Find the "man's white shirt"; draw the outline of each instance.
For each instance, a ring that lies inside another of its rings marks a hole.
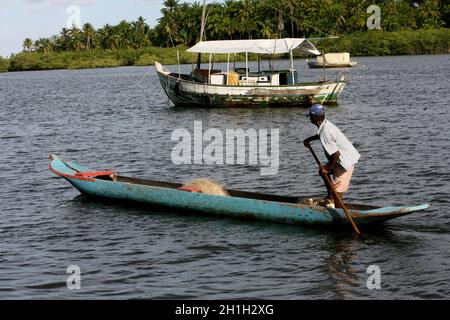
[[[347,170],[357,163],[360,158],[360,155],[353,145],[341,131],[332,123],[326,119],[325,119],[318,129],[318,133],[321,143],[325,150],[330,156],[338,151],[340,152],[339,161],[340,165],[346,170]]]

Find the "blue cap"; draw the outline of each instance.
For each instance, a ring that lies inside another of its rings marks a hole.
[[[326,110],[324,106],[320,104],[314,104],[314,105],[310,107],[309,111],[306,116],[308,117],[312,115],[315,116],[325,116],[325,112]]]

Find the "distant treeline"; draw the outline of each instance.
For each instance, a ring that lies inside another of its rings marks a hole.
[[[207,4],[205,38],[209,40],[273,38],[292,37],[323,37],[329,35],[341,35],[367,30],[366,23],[369,16],[366,9],[372,4],[377,4],[381,10],[381,27],[383,31],[394,31],[443,28],[450,27],[450,5],[448,0],[428,0],[418,1],[393,0],[375,1],[353,0],[229,0],[219,3]],[[54,51],[89,51],[93,49],[136,49],[149,46],[168,47],[179,45],[192,46],[200,39],[200,30],[202,7],[201,2],[189,3],[181,3],[177,0],[165,0],[162,15],[155,27],[151,28],[142,17],[132,22],[122,21],[116,26],[107,25],[96,30],[90,23],[84,24],[81,29],[75,27],[70,29],[63,28],[60,33],[49,38],[42,38],[34,41],[28,38],[23,41],[24,51],[35,51],[47,53]]]
[[[93,49],[89,51],[59,51],[46,53],[32,52],[26,52],[15,55],[9,61],[0,59],[0,71],[5,65],[4,70],[17,71],[63,69],[73,69],[130,66],[142,66],[153,65],[155,61],[167,64],[177,64],[177,49],[180,55],[180,63],[185,64],[195,63],[196,55],[185,52],[186,47],[181,45],[174,48],[149,47],[137,49],[121,49],[111,50]],[[361,32],[343,36],[337,39],[315,41],[318,48],[326,52],[341,52],[346,51],[351,52],[353,56],[371,56],[417,54],[429,54],[450,53],[450,29],[407,31],[392,32],[374,31]],[[216,55],[215,62],[227,61],[227,55]],[[204,63],[209,58],[204,54]],[[244,54],[237,58],[243,60]],[[276,58],[288,58],[281,55]],[[249,59],[256,59],[253,55]]]
[[[237,1],[227,0],[221,3],[214,3],[208,6],[205,36],[207,40],[274,38],[293,37],[322,37],[328,35],[340,35],[363,31],[367,30],[367,20],[371,15],[366,12],[370,5],[378,5],[381,11],[381,27],[383,31],[398,31],[450,27],[450,2],[446,0],[417,0],[413,1],[401,0],[266,0],[245,0]],[[163,46],[171,46],[179,44],[190,46],[196,43],[200,37],[200,19],[202,8],[199,3],[189,4],[180,4],[177,0],[164,1],[165,7],[162,11],[163,15],[154,29],[151,40],[154,45]]]
[[[228,0],[224,2],[208,4],[206,12],[206,24],[204,39],[243,39],[297,37],[326,37],[330,35],[338,35],[340,39],[318,42],[319,49],[326,52],[335,51],[349,51],[353,55],[377,55],[443,53],[448,53],[448,32],[450,25],[450,5],[448,0],[425,0],[421,1],[391,0],[370,1],[358,0]],[[0,70],[20,70],[66,68],[105,67],[127,65],[149,65],[156,59],[166,63],[173,60],[171,53],[176,46],[187,47],[196,43],[200,38],[200,29],[202,6],[201,2],[183,3],[177,0],[165,0],[162,16],[154,28],[150,27],[142,17],[130,22],[122,21],[116,25],[106,25],[96,30],[90,23],[83,24],[82,28],[63,28],[60,33],[51,37],[34,40],[28,38],[23,41],[23,52],[12,56],[9,60],[0,58]],[[366,22],[369,16],[367,7],[376,3],[381,9],[381,30],[367,30]]]
[[[361,32],[344,35],[338,39],[327,39],[316,43],[320,50],[326,52],[349,52],[354,56],[374,56],[397,55],[410,55],[441,54],[450,53],[450,28],[443,29],[431,29],[411,31],[386,32],[380,31],[375,31]]]

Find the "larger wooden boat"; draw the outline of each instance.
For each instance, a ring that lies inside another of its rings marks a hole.
[[[223,216],[260,220],[282,223],[306,225],[330,225],[343,226],[350,225],[342,209],[328,208],[320,205],[299,203],[297,197],[272,195],[233,190],[227,190],[230,196],[221,196],[180,190],[182,184],[126,177],[117,174],[113,171],[95,171],[72,162],[67,162],[56,156],[51,156],[49,167],[51,171],[64,178],[83,194],[99,198],[114,199],[126,202],[134,202],[143,203],[151,206],[160,206],[172,208],[182,211],[194,211],[210,215]],[[429,208],[428,204],[405,207],[381,207],[353,204],[346,204],[354,220],[359,226],[376,225],[398,217]]]
[[[193,107],[246,107],[259,106],[278,107],[311,105],[315,103],[330,104],[336,104],[346,84],[346,80],[343,75],[338,81],[304,82],[299,81],[300,76],[294,67],[293,58],[293,51],[297,50],[310,55],[320,55],[319,51],[307,39],[299,38],[287,38],[283,39],[234,40],[220,41],[203,41],[186,51],[199,54],[209,54],[209,60],[208,69],[201,69],[199,64],[189,75],[170,71],[160,63],[156,61],[155,65],[162,87],[169,98],[176,106]],[[267,70],[250,70],[248,66],[248,53],[263,55],[269,55],[289,53],[291,59],[290,68],[286,70],[276,70],[273,66]],[[214,69],[211,62],[213,54],[228,54],[228,61],[226,70]],[[245,68],[230,68],[230,54],[245,54],[246,60]]]

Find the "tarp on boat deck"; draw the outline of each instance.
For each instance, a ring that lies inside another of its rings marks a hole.
[[[200,42],[187,50],[188,52],[199,53],[216,53],[221,54],[234,53],[246,53],[244,52],[260,54],[276,54],[289,53],[291,50],[298,49],[303,52],[309,54],[319,55],[321,54],[306,38],[286,38],[282,39],[266,39],[244,40],[229,40],[207,41]]]

